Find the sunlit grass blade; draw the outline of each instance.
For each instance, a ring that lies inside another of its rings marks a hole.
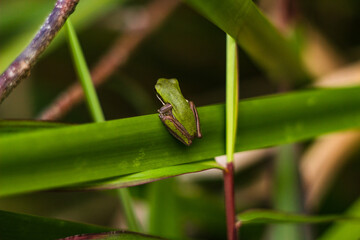
[[[191,173],[203,171],[211,169],[223,169],[223,167],[218,164],[214,161],[200,161],[202,162],[191,163],[179,165],[172,166],[156,169],[149,170],[113,178],[108,180],[95,182],[90,182],[72,187],[66,188],[68,190],[96,190],[107,189],[120,188],[134,186],[152,182],[163,179],[176,176],[182,175],[187,173]]]
[[[360,224],[360,218],[356,217],[337,215],[312,216],[310,215],[296,214],[283,212],[272,210],[253,209],[255,210],[249,210],[242,213],[238,214],[237,219],[243,224],[268,224],[283,223],[287,224],[291,223],[295,224],[314,223],[323,223],[337,221],[344,221],[356,223]]]
[[[220,1],[216,0],[184,0],[191,6],[236,40],[239,45],[248,53],[251,58],[267,72],[270,76],[279,81],[289,81],[297,83],[310,80],[308,74],[303,65],[297,52],[292,47],[290,42],[283,37],[258,9],[253,1],[249,0],[224,0]]]
[[[224,173],[224,194],[226,211],[227,233],[228,239],[237,239],[237,230],[235,224],[235,210],[234,187],[234,167],[233,163],[236,140],[237,119],[238,107],[238,75],[237,46],[235,40],[227,34],[226,37],[226,103],[226,148],[227,164]]]
[[[233,157],[234,151],[236,138],[238,105],[238,75],[237,46],[235,40],[231,36],[227,35],[227,45],[226,82],[226,146],[227,162],[233,162]]]
[[[0,138],[0,184],[0,196],[65,186],[159,168],[210,159],[224,154],[225,110],[222,104],[198,108],[202,124],[202,129],[204,137],[195,141],[191,147],[186,147],[176,141],[166,130],[156,114],[123,119],[99,123],[87,124],[25,133],[13,134]],[[266,147],[308,139],[330,132],[360,127],[360,97],[360,87],[339,89],[306,91],[258,98],[240,102],[241,116],[238,120],[238,133],[236,141],[235,151],[241,151]]]

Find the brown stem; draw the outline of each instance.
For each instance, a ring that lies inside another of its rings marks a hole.
[[[17,85],[20,81],[26,78],[30,75],[30,71],[33,66],[36,62],[42,52],[46,49],[57,33],[74,10],[79,0],[58,0],[56,3],[54,8],[47,18],[45,22],[40,29],[34,38],[24,51],[20,54],[0,76],[0,104]]]
[[[296,23],[299,14],[298,1],[299,0],[261,0],[260,4],[272,21],[273,23],[277,28],[277,29],[286,34],[287,33],[293,28],[293,24]]]
[[[227,228],[227,232],[228,240],[233,240],[237,239],[237,228],[235,222],[235,212],[234,191],[234,167],[233,162],[229,162],[231,163],[227,163],[226,169],[224,171],[224,184],[225,200],[226,216]]]
[[[136,31],[133,30],[126,33],[119,37],[114,44],[104,56],[100,60],[96,66],[92,69],[91,74],[92,80],[95,86],[98,86],[106,81],[109,76],[117,69],[126,62],[133,51],[150,33],[154,31],[175,8],[179,2],[179,0],[154,0],[147,8],[145,12],[148,22],[146,27],[140,30]],[[76,82],[66,90],[51,104],[41,113],[38,119],[45,120],[55,120],[59,119],[71,110],[72,108],[83,100],[84,94],[82,88],[79,83]]]
[[[285,26],[293,23],[296,18],[298,13],[297,10],[297,1],[295,0],[278,0],[278,20],[280,21],[282,26]]]

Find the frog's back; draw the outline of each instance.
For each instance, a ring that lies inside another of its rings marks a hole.
[[[155,87],[157,92],[160,93],[161,97],[165,103],[170,103],[173,107],[172,112],[174,116],[187,130],[191,136],[195,135],[197,131],[196,126],[196,122],[194,114],[187,100],[183,96],[180,89],[177,79],[166,79],[162,78],[157,81],[157,83]]]

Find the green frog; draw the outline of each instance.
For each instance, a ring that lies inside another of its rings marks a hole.
[[[169,79],[161,78],[156,82],[155,88],[157,95],[158,99],[162,102],[163,106],[158,110],[160,119],[167,128],[172,135],[186,145],[189,146],[192,144],[192,141],[195,137],[200,138],[202,137],[199,118],[196,108],[193,102],[185,99],[182,94],[180,89],[179,84],[177,79]]]

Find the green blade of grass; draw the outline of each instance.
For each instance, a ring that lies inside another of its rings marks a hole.
[[[237,124],[236,126],[238,115],[237,117],[238,109],[238,77],[237,54],[237,47],[235,42],[233,38],[227,35],[227,57],[226,64],[227,68],[226,73],[226,148],[227,162],[232,162],[233,160],[234,151],[236,138],[236,132]]]
[[[227,34],[226,37],[226,149],[227,163],[226,168],[224,172],[224,194],[226,211],[227,233],[228,239],[233,239],[237,238],[237,230],[235,224],[235,211],[234,188],[234,167],[233,162],[234,156],[234,152],[236,141],[236,133],[238,114],[238,77],[237,54],[237,46],[235,41],[232,37]]]
[[[159,238],[133,232],[121,231],[116,231],[116,229],[100,226],[80,223],[63,220],[42,217],[24,214],[9,212],[0,210],[0,232],[1,240],[21,240],[25,239],[30,240],[57,239],[80,234],[92,234],[91,236],[104,237],[102,238],[90,238],[93,239],[117,239],[132,240],[159,239]],[[117,237],[115,238],[108,238],[110,237]]]
[[[2,240],[31,239],[56,239],[65,237],[77,234],[86,233],[97,233],[111,231],[115,229],[92,225],[79,223],[62,220],[48,218],[30,215],[16,213],[3,211],[0,210],[0,235]]]
[[[95,182],[90,182],[72,187],[66,188],[68,190],[92,190],[107,189],[120,188],[134,186],[151,182],[171,177],[182,175],[188,173],[198,172],[207,170],[212,169],[223,169],[223,167],[216,163],[216,162],[212,160],[210,161],[204,161],[172,166],[144,171],[127,175],[122,176],[109,179],[110,180]]]
[[[272,77],[277,80],[297,82],[303,82],[309,79],[308,75],[297,53],[292,47],[290,43],[283,37],[258,9],[253,1],[249,0],[224,0],[220,1],[216,0],[183,0],[198,11],[225,32],[234,38],[241,47],[248,53],[250,57],[268,73]]]
[[[77,73],[79,79],[83,89],[88,108],[94,121],[98,123],[106,121],[105,120],[96,91],[91,78],[90,72],[87,66],[81,47],[74,29],[69,18],[66,23],[66,27],[68,35],[68,39],[74,63]],[[119,189],[118,193],[124,208],[129,230],[138,231],[140,230],[140,226],[136,219],[132,204],[131,196],[128,189]]]
[[[102,179],[180,164],[210,159],[216,156],[224,155],[225,110],[222,104],[198,108],[202,124],[203,138],[195,141],[191,147],[184,146],[171,136],[164,127],[156,114],[123,119],[105,122],[80,125],[25,133],[13,134],[0,138],[0,184],[0,195],[6,195],[46,189]],[[266,147],[308,139],[325,133],[359,127],[360,123],[360,87],[352,88],[305,91],[301,92],[271,96],[241,101],[239,107],[238,132],[236,142],[235,151],[241,151]]]
[[[8,134],[20,133],[23,132],[40,130],[52,128],[56,128],[60,127],[69,126],[69,124],[51,122],[37,121],[17,120],[0,120],[0,137],[4,136]]]
[[[80,45],[74,29],[72,25],[70,20],[68,19],[65,24],[67,31],[68,35],[68,39],[76,71],[84,92],[86,100],[87,105],[92,117],[95,122],[101,122],[105,121],[103,113],[96,92],[95,88],[92,83],[91,76],[89,71]]]
[[[182,206],[176,193],[177,191],[178,184],[175,179],[166,179],[166,180],[157,182],[150,185],[149,192],[149,203],[150,209],[148,221],[149,223],[149,234],[163,237],[167,239],[185,239],[184,231],[180,217],[181,207]]]
[[[343,221],[352,222],[360,224],[360,218],[356,217],[336,215],[313,216],[300,214],[296,214],[277,211],[269,210],[256,209],[252,210],[249,210],[237,215],[238,220],[243,224],[269,224],[282,223],[287,224],[291,223],[295,224],[312,223],[321,223],[337,221]]]
[[[297,155],[296,146],[292,144],[280,146],[277,150],[277,156],[274,163],[273,192],[273,208],[280,211],[295,213],[301,213],[301,206],[300,185],[298,181],[299,180]],[[297,240],[304,239],[304,229],[300,229],[304,226],[288,225],[272,225],[270,227],[269,240],[284,240],[289,239]]]

